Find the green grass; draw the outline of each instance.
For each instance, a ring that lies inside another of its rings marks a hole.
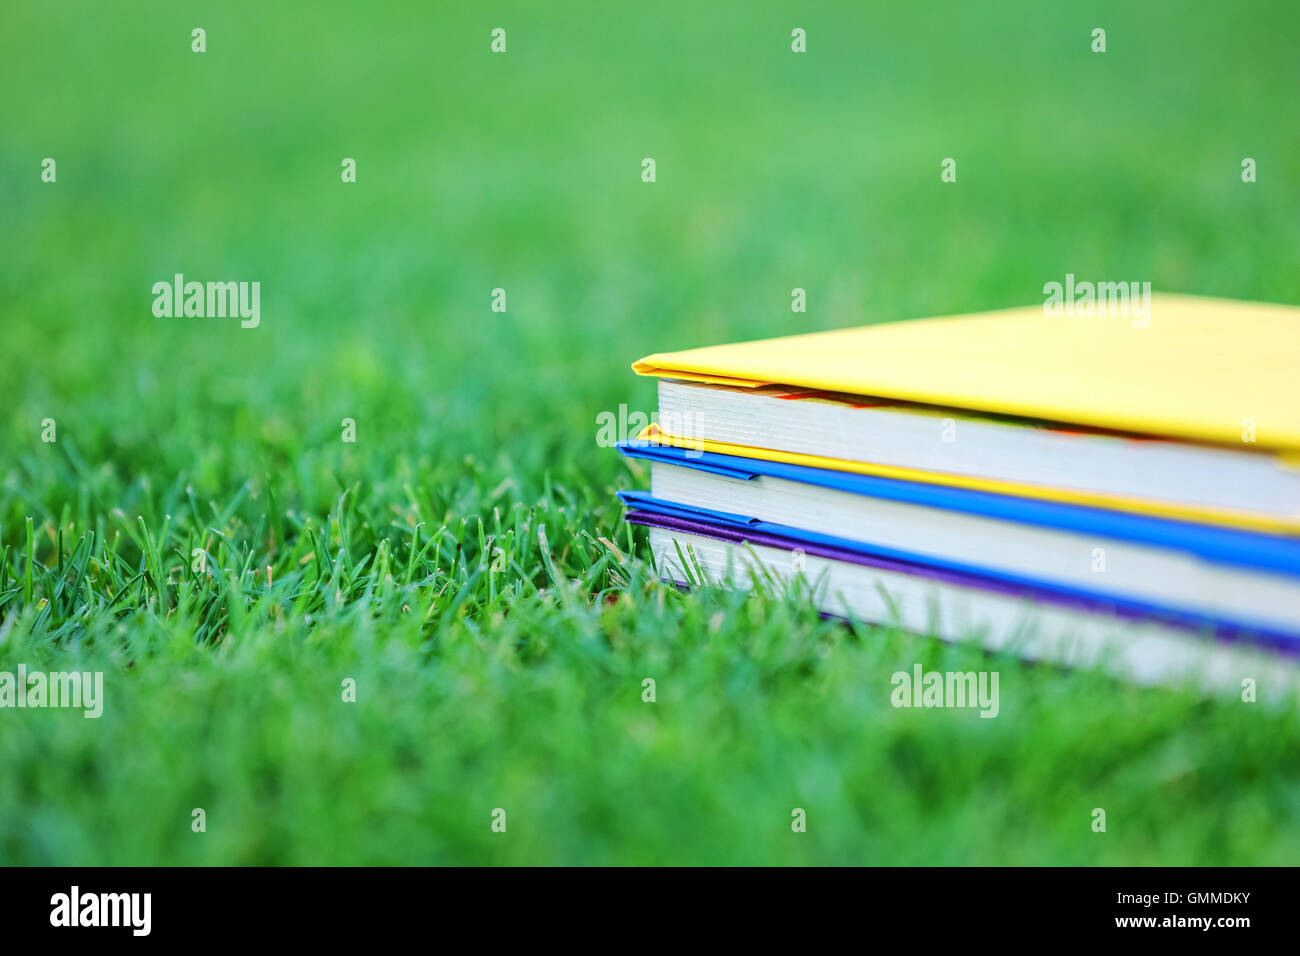
[[[1291,863],[1300,840],[1300,726],[1296,712],[1030,666],[918,637],[819,620],[805,594],[745,596],[714,588],[681,594],[656,582],[641,534],[621,523],[616,489],[645,486],[645,473],[594,442],[599,411],[653,408],[653,387],[627,365],[649,351],[876,321],[1033,303],[1063,274],[1151,281],[1156,289],[1300,303],[1300,128],[1292,120],[1300,70],[1292,46],[1300,14],[1288,5],[1092,4],[1078,13],[1030,2],[987,10],[956,2],[885,14],[857,5],[606,6],[317,4],[301,15],[262,5],[51,4],[9,3],[0,32],[0,217],[0,669],[103,670],[105,716],[50,710],[0,711],[0,863]],[[889,675],[920,661],[928,668],[1000,670],[1001,716],[891,708]],[[262,281],[262,324],[152,317],[150,285],[178,271],[190,278]],[[809,54],[789,53],[791,27],[808,29]],[[1089,53],[1089,30],[1108,28],[1108,53]],[[508,54],[487,51],[494,26],[508,28]],[[792,287],[808,289],[809,313],[789,312]],[[339,182],[342,157],[358,159],[358,183]],[[208,53],[190,53],[192,27],[207,28]],[[958,183],[938,181],[945,156],[958,159]],[[791,833],[791,808],[808,810],[808,833]],[[1239,181],[1244,156],[1258,160],[1259,182]],[[492,288],[507,288],[508,312],[489,311]],[[39,180],[44,156],[58,160],[58,183]],[[640,182],[644,156],[657,159],[658,182]],[[1092,808],[1107,809],[1107,833],[1091,832]],[[357,443],[341,442],[342,418],[356,419]],[[207,810],[207,832],[190,832],[193,808]],[[496,807],[508,811],[507,833],[489,829]],[[43,419],[56,419],[57,442],[41,441]],[[657,681],[657,702],[640,700],[645,677]]]

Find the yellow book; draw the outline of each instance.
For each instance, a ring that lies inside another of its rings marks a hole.
[[[916,320],[650,355],[633,365],[637,374],[746,387],[780,384],[1182,439],[1240,446],[1252,440],[1257,448],[1300,453],[1300,308],[1184,296],[1152,296],[1145,318],[1048,316],[1040,306],[964,316]]]
[[[1051,317],[1042,306],[967,316],[913,321],[652,355],[635,364],[638,374],[660,376],[661,428],[650,430],[656,440],[723,454],[1067,502],[1276,533],[1300,534],[1300,341],[1300,308],[1177,296],[1152,297],[1142,320],[1098,316]],[[962,428],[963,444],[944,446],[931,439],[939,424]],[[681,427],[683,417],[704,427]]]

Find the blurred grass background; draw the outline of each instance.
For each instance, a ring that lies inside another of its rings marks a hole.
[[[1300,125],[1294,121],[1297,8],[1283,3],[916,4],[878,11],[859,4],[317,4],[294,11],[261,4],[16,3],[0,14],[0,310],[5,346],[0,367],[0,668],[105,669],[106,716],[50,711],[0,712],[0,863],[480,862],[1291,863],[1300,840],[1300,734],[1294,714],[1002,662],[1001,718],[888,708],[889,674],[918,660],[947,669],[991,666],[969,649],[820,621],[795,597],[664,592],[634,551],[612,492],[645,483],[595,437],[598,412],[654,408],[653,387],[627,365],[652,350],[1038,302],[1044,282],[1064,277],[1149,280],[1156,290],[1300,303]],[[150,287],[179,271],[189,279],[261,281],[262,327],[244,331],[235,320],[154,318]],[[192,548],[202,546],[233,582],[187,575]],[[809,809],[809,833],[790,834],[793,806]],[[509,811],[508,834],[489,832],[492,808]],[[490,53],[491,28],[507,29],[508,53]],[[191,808],[208,810],[208,833],[190,832]],[[645,676],[658,679],[659,703],[640,703]],[[340,183],[341,158],[357,159],[358,182]],[[808,290],[808,313],[790,313],[793,287]],[[356,705],[338,699],[346,676],[359,680]],[[957,159],[957,183],[940,183],[942,158]],[[808,53],[789,51],[793,27],[807,30]],[[508,312],[490,312],[492,288],[507,289]],[[357,420],[357,444],[340,442],[342,418]],[[1090,832],[1096,806],[1109,812],[1108,834]],[[1258,161],[1258,183],[1240,181],[1242,158]],[[57,159],[57,184],[39,180],[45,156]],[[207,53],[190,52],[192,28],[207,30]],[[1095,26],[1107,29],[1107,53],[1089,51]],[[42,419],[57,420],[58,442],[40,442]],[[492,548],[504,547],[511,567],[490,572]],[[657,160],[657,183],[641,182],[642,158]]]

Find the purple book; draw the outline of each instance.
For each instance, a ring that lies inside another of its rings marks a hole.
[[[732,543],[745,543],[790,551],[798,549],[809,555],[926,578],[950,584],[1011,595],[1030,601],[1049,604],[1138,621],[1149,620],[1230,641],[1242,641],[1280,651],[1290,656],[1300,657],[1300,643],[1289,636],[1264,630],[1235,627],[1194,613],[1179,613],[1133,601],[1106,601],[1060,590],[1022,585],[996,578],[986,577],[899,560],[753,529],[744,530],[683,517],[644,510],[631,510],[625,515],[628,523],[698,535]]]

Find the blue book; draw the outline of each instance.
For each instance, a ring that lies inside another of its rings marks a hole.
[[[713,524],[730,530],[745,529],[915,565],[936,568],[1020,587],[1051,591],[1208,626],[1241,628],[1300,640],[1300,541],[1287,537],[1062,503],[634,442],[619,446],[625,455],[651,463],[652,493],[625,492],[624,502],[642,512]]]

